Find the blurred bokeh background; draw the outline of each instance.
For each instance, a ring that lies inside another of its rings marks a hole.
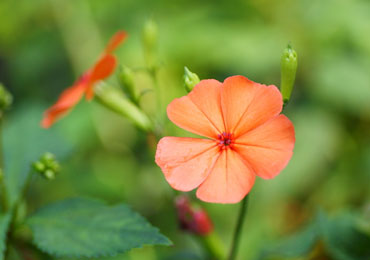
[[[267,246],[305,227],[319,211],[332,215],[350,212],[362,219],[369,215],[370,188],[370,2],[366,0],[310,0],[192,1],[80,0],[76,1],[56,0],[0,0],[0,80],[14,96],[14,104],[6,116],[3,140],[11,144],[3,153],[16,155],[19,165],[23,157],[37,158],[46,150],[59,152],[63,170],[56,180],[50,182],[37,178],[31,183],[29,212],[46,203],[67,197],[84,196],[103,198],[111,203],[125,202],[146,217],[174,242],[174,247],[149,247],[133,250],[125,256],[118,256],[113,259],[195,259],[202,254],[198,241],[189,235],[178,230],[173,202],[173,191],[154,162],[154,151],[145,133],[139,131],[126,120],[107,110],[95,102],[82,102],[66,117],[49,130],[42,130],[39,126],[43,111],[55,101],[60,93],[93,63],[112,34],[121,28],[129,33],[129,38],[116,53],[121,63],[135,70],[135,84],[139,90],[153,89],[153,82],[142,69],[145,65],[141,40],[141,31],[146,21],[151,18],[157,23],[159,34],[158,40],[159,82],[165,107],[172,99],[186,94],[182,81],[183,69],[186,65],[202,79],[213,78],[223,81],[227,76],[241,74],[259,83],[280,85],[280,58],[283,50],[290,41],[299,57],[295,89],[285,112],[294,123],[296,131],[296,144],[294,156],[286,169],[274,179],[269,181],[258,179],[250,195],[249,213],[244,228],[239,259],[254,259]],[[209,212],[225,246],[229,246],[239,207],[235,205],[202,204]],[[154,91],[145,93],[142,102],[145,111],[152,116],[156,115]],[[188,135],[166,119],[165,135]],[[369,222],[360,225],[364,232],[370,234]],[[321,258],[310,259],[338,259],[316,252]],[[117,80],[114,75],[110,80],[114,85]],[[370,259],[366,258],[340,258],[345,259]]]

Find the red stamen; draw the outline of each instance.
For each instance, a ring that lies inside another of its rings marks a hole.
[[[220,134],[217,136],[219,141],[218,145],[221,149],[225,149],[231,146],[233,142],[233,137],[231,133],[222,132],[224,133]]]

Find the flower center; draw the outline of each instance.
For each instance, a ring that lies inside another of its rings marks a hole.
[[[218,135],[218,145],[221,149],[225,149],[232,145],[233,142],[232,135],[233,134],[224,132],[223,133]]]

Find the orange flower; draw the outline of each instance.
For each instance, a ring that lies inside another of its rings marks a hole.
[[[209,139],[170,137],[163,137],[158,144],[156,154],[156,162],[161,168],[169,184],[175,189],[183,191],[189,191],[198,187],[196,194],[198,198],[206,202],[227,203],[235,203],[243,199],[253,186],[256,175],[265,179],[270,179],[276,176],[287,164],[291,157],[295,142],[294,127],[288,118],[280,113],[283,105],[281,93],[274,85],[267,86],[256,83],[242,76],[234,76],[228,78],[222,83],[216,80],[202,80],[188,95],[171,102],[167,108],[167,113],[170,120],[180,127],[196,134],[204,136]]]
[[[117,62],[115,57],[111,54],[125,39],[127,35],[125,31],[119,31],[111,38],[100,58],[92,68],[88,70],[70,87],[63,91],[56,103],[45,111],[41,126],[45,128],[49,128],[56,121],[71,110],[81,99],[85,93],[87,101],[93,99],[94,93],[93,88],[95,83],[108,77],[114,72]]]

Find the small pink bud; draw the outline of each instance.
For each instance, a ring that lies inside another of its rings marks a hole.
[[[212,222],[207,213],[205,210],[202,209],[195,212],[194,211],[193,218],[193,222],[192,222],[194,226],[193,227],[194,232],[200,235],[206,235],[213,231],[213,226]]]
[[[178,196],[175,202],[177,210],[178,218],[180,226],[183,230],[199,235],[206,235],[213,231],[213,225],[211,220],[205,210],[198,207],[194,207],[186,196]]]

